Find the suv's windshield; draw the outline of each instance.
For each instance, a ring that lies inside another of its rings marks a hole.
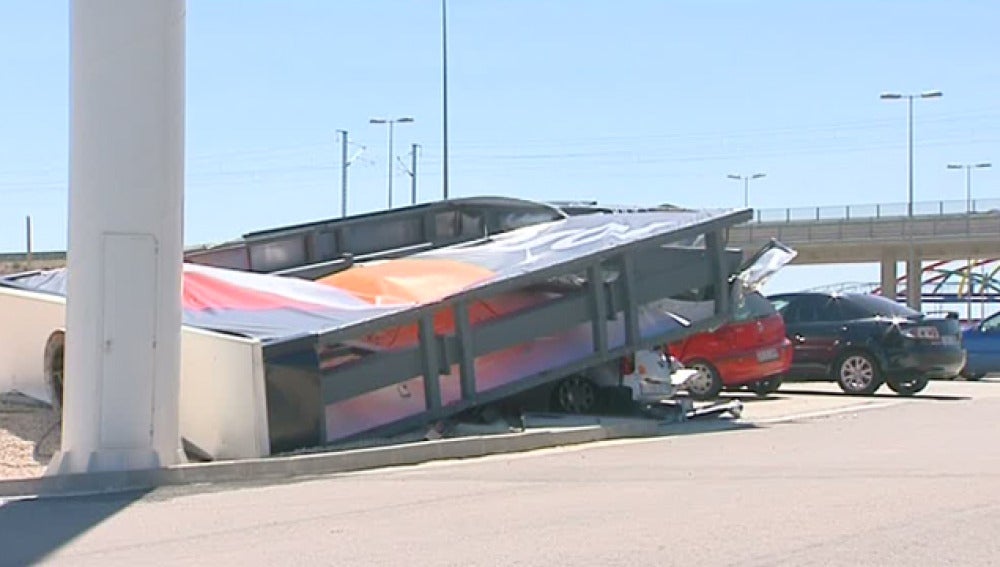
[[[921,313],[882,296],[859,294],[847,296],[848,303],[854,307],[864,312],[866,316],[898,317],[907,318],[919,317]]]

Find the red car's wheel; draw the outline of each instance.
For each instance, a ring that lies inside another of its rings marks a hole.
[[[712,364],[702,359],[696,359],[688,362],[685,366],[696,371],[698,373],[687,381],[686,388],[690,396],[694,399],[702,401],[715,399],[723,388],[723,384],[721,376]]]
[[[749,389],[759,397],[765,397],[778,391],[782,383],[782,376],[777,376],[767,379],[758,381],[750,384]]]

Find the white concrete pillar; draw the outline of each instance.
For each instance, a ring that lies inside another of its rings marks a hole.
[[[178,426],[183,192],[185,0],[71,0],[71,82],[67,336],[62,449],[50,465],[49,474],[153,468],[183,461]]]
[[[907,282],[907,305],[916,310],[920,311],[922,297],[921,293],[922,283],[922,263],[920,255],[917,251],[911,250],[906,266]]]
[[[886,252],[883,255],[880,265],[880,284],[881,294],[885,297],[895,300],[898,292],[897,281],[898,277],[897,270],[897,257],[891,252]]]

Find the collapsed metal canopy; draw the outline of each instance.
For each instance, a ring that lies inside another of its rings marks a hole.
[[[474,407],[514,395],[630,353],[721,324],[730,316],[733,281],[743,254],[725,249],[725,231],[730,225],[750,219],[749,211],[729,213],[647,213],[573,218],[508,233],[496,241],[516,241],[524,231],[532,231],[540,244],[524,241],[523,254],[546,255],[546,231],[570,231],[565,236],[580,238],[589,230],[603,233],[589,249],[566,253],[489,282],[435,301],[335,330],[265,346],[267,384],[276,394],[268,410],[276,450],[348,439],[360,435],[383,435],[410,429]],[[544,301],[473,326],[469,312],[477,302],[503,300],[505,294],[527,291],[544,295]],[[400,347],[384,348],[381,335],[414,329],[415,340]],[[457,250],[494,257],[489,242],[477,242]],[[453,327],[441,332],[434,323],[443,316],[454,322]],[[701,312],[689,319],[679,313],[700,308]],[[450,248],[415,256],[446,254]],[[609,227],[627,227],[617,234]]]
[[[420,252],[389,250],[403,259],[354,266],[332,266],[294,278],[193,266],[185,269],[185,325],[260,339],[264,393],[269,452],[280,452],[357,437],[386,434],[417,427],[474,407],[542,386],[641,349],[723,323],[729,316],[741,252],[724,248],[728,227],[750,219],[750,212],[685,211],[606,214],[567,217],[545,205],[540,216],[521,201],[512,216],[501,200],[488,200],[480,210],[472,199],[457,218],[493,222],[494,231],[456,233],[445,223],[432,223],[437,232],[416,234],[412,243]],[[439,267],[441,262],[475,267],[486,276],[409,302],[365,303],[338,286],[357,274],[373,273],[396,262]],[[271,246],[261,258],[281,258],[290,242],[314,251],[318,227],[333,228],[335,234],[360,234],[355,218],[262,232],[237,246],[248,261],[255,243]],[[368,215],[373,227],[388,227],[416,217],[424,228],[437,214],[455,212],[442,205]],[[40,291],[51,274],[7,279],[5,284]],[[200,295],[191,274],[227,284]],[[512,221],[517,228],[503,233],[499,220]],[[378,241],[378,246],[401,242],[395,237]],[[301,267],[294,261],[282,270],[294,272]],[[327,284],[307,281],[322,275]],[[375,255],[386,252],[368,242]],[[213,380],[208,374],[194,380]]]

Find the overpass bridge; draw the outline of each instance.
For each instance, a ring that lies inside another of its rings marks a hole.
[[[930,304],[932,310],[940,309],[965,313],[964,318],[968,321],[980,320],[997,311],[997,307],[1000,303],[1000,258],[934,262],[923,266],[919,287],[921,299],[924,304]],[[883,294],[880,282],[841,282],[812,288],[812,291]],[[897,300],[904,300],[908,281],[907,275],[897,278]]]
[[[734,246],[750,249],[775,238],[797,249],[799,254],[794,263],[801,265],[839,263],[880,263],[880,293],[894,298],[906,280],[897,274],[897,262],[906,262],[906,274],[921,274],[924,261],[969,260],[1000,257],[1000,199],[971,201],[937,201],[914,203],[913,216],[908,216],[906,203],[758,210],[753,221],[731,228],[729,242]],[[903,291],[910,306],[920,309],[922,285],[906,285]]]

